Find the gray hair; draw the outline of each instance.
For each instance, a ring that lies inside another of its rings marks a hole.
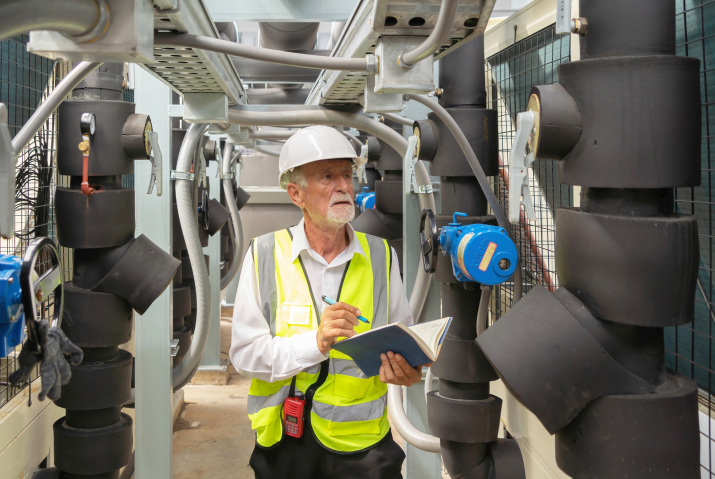
[[[294,183],[299,185],[303,189],[307,188],[308,184],[303,171],[302,172],[301,166],[299,166],[285,171],[281,176],[279,184],[282,189],[286,190],[289,183]]]

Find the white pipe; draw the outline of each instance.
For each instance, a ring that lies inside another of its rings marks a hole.
[[[258,130],[249,130],[249,139],[256,140],[285,140],[293,136],[298,130],[271,131]]]
[[[407,142],[404,137],[389,127],[362,115],[325,109],[315,110],[302,110],[271,112],[263,112],[234,109],[228,109],[229,123],[250,126],[278,126],[312,124],[327,125],[334,125],[354,128],[368,133],[382,139],[391,146],[402,156],[407,152]]]
[[[438,18],[432,33],[419,45],[414,48],[399,55],[398,62],[403,68],[410,68],[420,61],[430,56],[442,46],[449,37],[454,21],[456,15],[459,2],[458,0],[442,0]]]
[[[224,194],[231,216],[234,234],[234,250],[233,259],[230,269],[221,281],[221,289],[224,290],[233,279],[240,268],[240,264],[244,245],[243,242],[243,234],[242,225],[239,212],[233,192],[232,180],[224,178],[222,183]],[[232,153],[234,145],[232,142],[227,142],[224,149],[222,171],[223,175],[230,175],[232,163],[234,159]]]
[[[396,429],[403,439],[413,446],[427,452],[440,453],[440,439],[420,431],[411,424],[404,411],[402,401],[402,386],[388,384],[388,412]]]
[[[257,151],[264,154],[271,156],[279,157],[279,154],[272,150],[270,150],[260,145],[257,145],[253,148]]]
[[[198,365],[206,343],[211,315],[210,285],[208,279],[208,273],[198,232],[198,226],[194,213],[196,209],[192,200],[192,180],[179,179],[178,176],[189,175],[196,147],[208,125],[196,123],[190,126],[185,136],[180,149],[176,167],[177,177],[175,187],[176,199],[180,222],[193,273],[197,299],[197,314],[195,330],[189,350],[180,363],[173,370],[173,385],[189,382],[193,369]]]
[[[93,70],[99,67],[103,63],[99,62],[81,62],[68,73],[56,86],[12,140],[12,144],[13,150],[19,154],[42,127],[47,120],[72,90]]]
[[[394,121],[403,125],[412,127],[414,125],[414,121],[398,115],[390,113],[381,113],[381,117],[382,116],[386,119],[388,119]]]
[[[326,57],[317,55],[302,54],[251,46],[224,40],[184,33],[155,33],[154,38],[154,46],[174,46],[200,49],[233,56],[298,67],[324,70],[347,71],[357,71],[375,73],[376,67],[374,56],[370,55],[363,58]]]
[[[100,6],[96,0],[63,0],[59,1],[35,0],[3,0],[0,4],[0,41],[34,30],[47,30],[77,36],[85,34],[93,30],[100,19]]]
[[[425,402],[426,400],[427,402],[427,397],[428,393],[432,391],[433,375],[432,370],[431,372],[431,367],[427,367],[424,385]]]
[[[500,227],[504,228],[512,239],[514,238],[511,225],[506,216],[490,184],[488,179],[484,173],[483,169],[466,137],[457,123],[443,107],[436,102],[423,95],[410,95],[409,98],[418,102],[424,105],[433,111],[446,125],[456,140],[471,167],[494,214]],[[522,279],[521,266],[518,264],[514,274],[514,303],[522,298]]]

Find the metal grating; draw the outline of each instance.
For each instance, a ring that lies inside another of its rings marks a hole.
[[[56,172],[56,151],[57,117],[54,113],[17,159],[16,173],[15,238],[8,240],[0,239],[0,254],[22,256],[29,241],[38,236],[48,236],[55,239],[55,227],[53,207],[55,188],[60,180]],[[0,42],[0,101],[8,107],[10,135],[14,136],[34,112],[38,105],[68,71],[68,65],[26,52],[26,45],[30,36],[26,34]],[[16,370],[16,352],[5,358],[0,358],[0,408],[26,387],[12,388],[7,385],[7,376]],[[71,279],[71,250],[60,248],[65,281]],[[47,317],[53,313],[53,295],[40,305],[40,317]],[[48,264],[40,259],[37,270],[42,271]],[[39,376],[39,367],[32,375],[33,380]]]
[[[177,47],[154,47],[154,56],[157,63],[151,65],[151,69],[160,77],[179,91],[183,93],[203,93],[212,92],[223,93],[224,91],[211,73],[194,51],[193,49]]]
[[[554,33],[556,28],[552,26],[522,40],[486,60],[488,107],[498,111],[498,122],[500,161],[499,177],[494,179],[495,191],[504,210],[508,210],[508,169],[510,153],[516,129],[516,117],[518,112],[525,111],[532,86],[558,83],[558,65],[570,61],[570,36],[559,37]],[[537,160],[533,164],[529,180],[537,218],[533,223],[522,220],[519,228],[514,228],[515,237],[520,254],[523,277],[524,295],[536,284],[540,284],[554,291],[559,284],[556,274],[554,252],[554,213],[556,208],[573,206],[573,187],[558,183],[558,166],[554,160]],[[513,302],[513,284],[506,283],[496,287],[490,306],[493,321],[497,319],[510,309]]]
[[[676,208],[679,213],[696,216],[699,230],[700,264],[696,289],[694,322],[683,326],[665,329],[666,366],[692,378],[698,383],[700,395],[699,399],[701,443],[701,478],[715,478],[715,379],[714,373],[715,359],[715,339],[713,305],[713,267],[715,192],[712,172],[715,148],[715,120],[713,107],[715,79],[715,52],[713,48],[715,32],[715,2],[708,0],[676,0],[676,54],[701,59],[702,144],[701,157],[702,187],[675,189]]]

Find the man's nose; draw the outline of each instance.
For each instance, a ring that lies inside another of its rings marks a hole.
[[[343,175],[339,175],[337,183],[336,181],[335,191],[343,193],[349,193],[352,185],[352,177],[346,179]]]

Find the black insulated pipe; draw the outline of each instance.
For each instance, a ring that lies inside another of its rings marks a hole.
[[[556,464],[569,476],[578,479],[700,478],[698,407],[698,389],[695,381],[665,368],[663,328],[688,324],[694,320],[694,304],[699,262],[698,228],[694,217],[674,212],[673,188],[698,186],[701,178],[701,120],[699,59],[675,57],[675,8],[673,0],[580,0],[580,14],[588,23],[588,32],[581,39],[582,61],[559,65],[559,79],[563,90],[574,100],[584,128],[573,148],[564,155],[559,167],[559,182],[583,187],[581,208],[561,208],[556,211],[555,255],[560,288],[553,293],[538,285],[476,341],[509,390],[555,435]],[[564,96],[538,95],[543,86],[531,91],[540,98],[542,111],[558,110]]]
[[[441,282],[442,314],[453,318],[439,357],[432,367],[432,371],[439,379],[439,388],[427,395],[429,432],[439,438],[445,466],[451,477],[467,479],[525,479],[523,461],[518,447],[503,447],[504,454],[492,455],[491,448],[497,441],[502,400],[489,392],[490,381],[499,378],[474,341],[477,335],[476,319],[481,299],[479,283],[460,283],[454,276],[449,258],[441,256],[433,277]],[[443,58],[440,62],[440,86],[443,90],[439,103],[446,109],[465,134],[486,175],[498,175],[497,111],[486,109],[483,35]],[[441,212],[436,216],[437,228],[451,223],[454,212],[463,212],[469,216],[459,219],[464,224],[496,224],[496,217],[487,215],[489,203],[462,150],[446,125],[435,113],[429,113],[429,124],[421,123],[423,129],[433,131],[438,143],[431,165],[431,174],[441,177]],[[507,471],[506,466],[499,466],[498,462],[515,465],[516,474],[495,476],[495,471]],[[425,147],[431,143],[425,139]]]
[[[132,355],[119,347],[131,339],[133,310],[143,314],[170,283],[180,263],[143,235],[134,238],[135,210],[133,189],[122,187],[120,175],[132,173],[134,160],[147,157],[144,148],[137,152],[129,146],[137,143],[128,125],[147,124],[148,118],[134,113],[134,104],[118,100],[116,85],[121,85],[121,65],[107,65],[90,74],[85,85],[75,89],[73,98],[60,104],[57,160],[59,173],[70,176],[69,187],[58,187],[55,202],[58,241],[61,246],[74,249],[73,279],[65,283],[65,319],[62,326],[67,337],[84,351],[84,362],[72,368],[72,380],[62,388],[62,394],[56,405],[67,410],[66,416],[54,423],[54,463],[61,477],[78,479],[85,477],[117,478],[120,469],[129,462],[132,452],[132,419],[121,411],[122,405],[131,397]],[[83,154],[77,146],[83,139],[79,120],[86,112],[95,116],[96,128],[89,135],[88,175],[86,179],[93,192],[86,194],[81,191]]]

